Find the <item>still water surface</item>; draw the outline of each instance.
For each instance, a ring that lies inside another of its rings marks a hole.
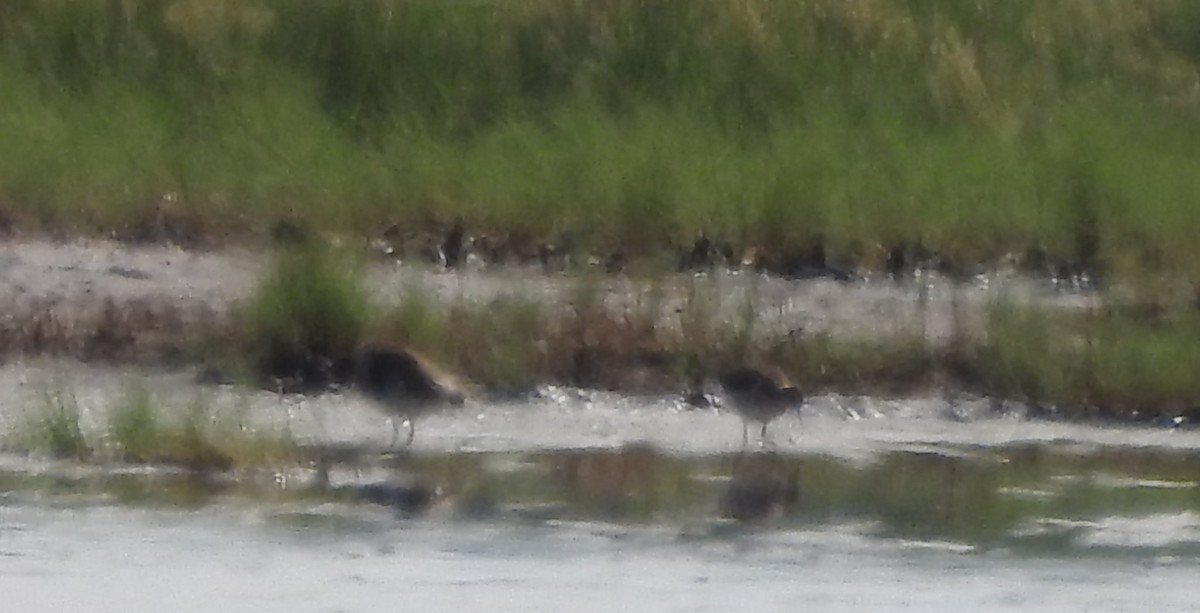
[[[10,611],[382,611],[389,610],[594,611],[637,610],[679,611],[784,610],[863,611],[1030,611],[1195,611],[1199,565],[1194,557],[1139,555],[1026,556],[1006,551],[974,551],[954,543],[879,539],[855,525],[828,525],[799,530],[756,532],[711,539],[681,539],[670,530],[578,523],[527,526],[364,519],[300,528],[269,512],[216,507],[188,513],[108,507],[63,509],[11,506],[0,511],[0,590]]]
[[[982,405],[948,407],[939,399],[885,400],[824,396],[771,425],[775,447],[740,452],[740,422],[720,410],[688,410],[669,398],[634,399],[568,390],[547,390],[541,398],[519,403],[479,405],[422,421],[411,453],[380,454],[390,432],[379,414],[354,397],[286,400],[270,395],[240,395],[231,404],[248,423],[287,427],[313,454],[334,457],[327,484],[312,465],[202,477],[165,469],[84,465],[0,452],[0,611],[23,611],[488,611],[1195,611],[1200,603],[1200,431],[1139,426],[1102,426],[1036,421],[1015,413],[995,414]],[[121,392],[120,378],[109,371],[74,369],[83,425],[104,424],[103,412]],[[432,507],[402,512],[362,495],[371,487],[417,487],[437,487]],[[37,392],[36,376],[10,368],[0,372],[0,387]],[[0,420],[13,428],[34,400],[0,405]],[[178,379],[165,378],[165,388],[184,390]]]
[[[1196,611],[1200,570],[1200,505],[1194,458],[1181,452],[1059,453],[1039,446],[953,454],[896,452],[869,463],[803,455],[763,454],[682,458],[641,448],[584,452],[425,454],[393,459],[393,470],[432,478],[458,496],[418,517],[404,517],[390,508],[333,494],[351,492],[361,468],[334,470],[347,481],[328,490],[236,483],[192,483],[186,474],[101,476],[43,467],[36,475],[9,468],[0,482],[0,593],[10,611],[389,611],[393,610],[586,611],[641,610],[671,611],[788,610],[853,611]],[[733,520],[726,500],[737,483],[795,486],[796,497],[780,499],[778,512],[752,521]]]

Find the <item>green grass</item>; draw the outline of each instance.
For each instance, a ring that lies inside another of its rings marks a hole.
[[[157,440],[157,452],[151,457],[151,461],[184,466],[196,470],[221,470],[268,467],[273,468],[295,464],[299,457],[298,447],[289,429],[285,427],[255,427],[248,422],[246,415],[248,408],[238,400],[228,404],[217,404],[199,395],[182,407],[182,416],[179,409],[158,401],[159,411],[172,410],[172,417],[160,418],[165,424]]]
[[[391,224],[427,229],[461,216],[470,230],[556,240],[569,234],[582,247],[648,257],[691,241],[700,230],[738,246],[799,253],[818,243],[844,262],[877,265],[892,246],[920,244],[960,263],[988,262],[1008,252],[1125,275],[1173,266],[1196,279],[1199,173],[1200,100],[1194,89],[1200,58],[1200,13],[1189,0],[1133,0],[1111,3],[1013,1],[621,0],[599,4],[551,0],[363,0],[136,0],[129,2],[15,0],[0,7],[0,126],[0,208],[19,227],[174,238],[260,235],[281,217],[337,232],[374,233]]]
[[[70,390],[61,389],[45,392],[43,403],[29,412],[25,421],[8,434],[12,445],[30,452],[44,453],[57,458],[178,466],[198,471],[227,470],[235,468],[276,467],[295,463],[300,454],[290,432],[285,429],[251,427],[246,418],[246,408],[237,404],[215,404],[202,396],[182,405],[153,392],[138,382],[131,382],[107,408],[105,420],[95,432],[85,432],[80,424],[81,407]]]
[[[126,390],[124,395],[112,409],[109,419],[108,429],[113,443],[122,459],[129,462],[150,462],[157,456],[164,428],[156,411],[152,394],[142,386],[136,386]]]
[[[244,309],[246,336],[244,348],[252,355],[257,371],[268,377],[298,379],[304,383],[319,386],[330,383],[334,361],[350,356],[361,339],[371,313],[366,292],[361,283],[357,262],[349,254],[329,249],[317,244],[304,244],[279,250],[270,268]]]
[[[1200,384],[1194,375],[1200,364],[1200,315],[1190,311],[1175,312],[1161,318],[1110,310],[1085,315],[1054,313],[1027,307],[999,305],[990,316],[988,339],[980,350],[977,364],[985,389],[998,395],[1047,404],[1057,404],[1068,411],[1082,414],[1168,416],[1200,406]]]
[[[75,397],[62,390],[46,391],[39,411],[28,416],[28,421],[20,431],[19,441],[32,448],[41,450],[56,458],[73,459],[85,459],[91,456],[94,450],[85,437],[80,422],[80,408]]]

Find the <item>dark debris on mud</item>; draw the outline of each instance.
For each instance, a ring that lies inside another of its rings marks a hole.
[[[450,224],[431,223],[416,227],[393,224],[369,242],[382,257],[423,261],[451,269],[471,263],[490,266],[535,265],[548,274],[594,267],[611,274],[626,272],[640,260],[650,259],[659,267],[670,261],[677,272],[696,272],[718,269],[745,269],[786,279],[826,279],[843,282],[861,281],[866,274],[881,273],[893,279],[911,278],[918,270],[936,271],[950,279],[965,279],[1005,266],[1035,277],[1085,279],[1091,287],[1105,278],[1103,264],[1090,250],[1071,258],[1052,258],[1042,248],[1031,248],[1020,254],[1009,254],[994,261],[963,261],[929,248],[920,242],[904,241],[857,248],[831,256],[828,240],[820,233],[801,241],[781,240],[762,243],[741,243],[700,230],[690,241],[664,236],[658,245],[636,249],[607,248],[587,245],[572,233],[549,237],[512,232],[485,231],[469,228],[460,217]],[[315,233],[292,221],[280,221],[275,226],[271,237],[278,243],[293,243],[315,239]]]

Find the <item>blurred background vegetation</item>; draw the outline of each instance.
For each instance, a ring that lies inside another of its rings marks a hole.
[[[0,207],[10,228],[172,239],[255,236],[281,218],[354,234],[374,234],[384,227],[438,228],[460,219],[472,229],[540,240],[571,236],[584,247],[644,254],[691,243],[700,231],[743,248],[802,251],[818,246],[847,265],[881,266],[891,250],[919,247],[961,265],[988,264],[1010,255],[1034,267],[1048,265],[1130,278],[1168,271],[1187,280],[1200,277],[1200,172],[1200,5],[1190,0],[241,0],[8,0],[0,5]]]

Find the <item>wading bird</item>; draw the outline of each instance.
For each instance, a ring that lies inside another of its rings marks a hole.
[[[751,421],[761,423],[760,439],[764,444],[767,440],[767,424],[784,413],[788,408],[802,404],[805,398],[800,390],[784,378],[771,375],[751,367],[741,366],[722,371],[717,377],[719,382],[725,391],[728,404],[736,410],[743,420],[743,447],[748,444],[748,428]]]
[[[353,380],[354,386],[363,394],[377,403],[388,415],[393,428],[392,448],[396,447],[399,437],[399,423],[408,423],[408,433],[404,447],[411,445],[415,435],[415,419],[449,405],[462,405],[466,396],[460,383],[427,360],[404,348],[391,345],[369,344],[359,348],[355,353]]]

